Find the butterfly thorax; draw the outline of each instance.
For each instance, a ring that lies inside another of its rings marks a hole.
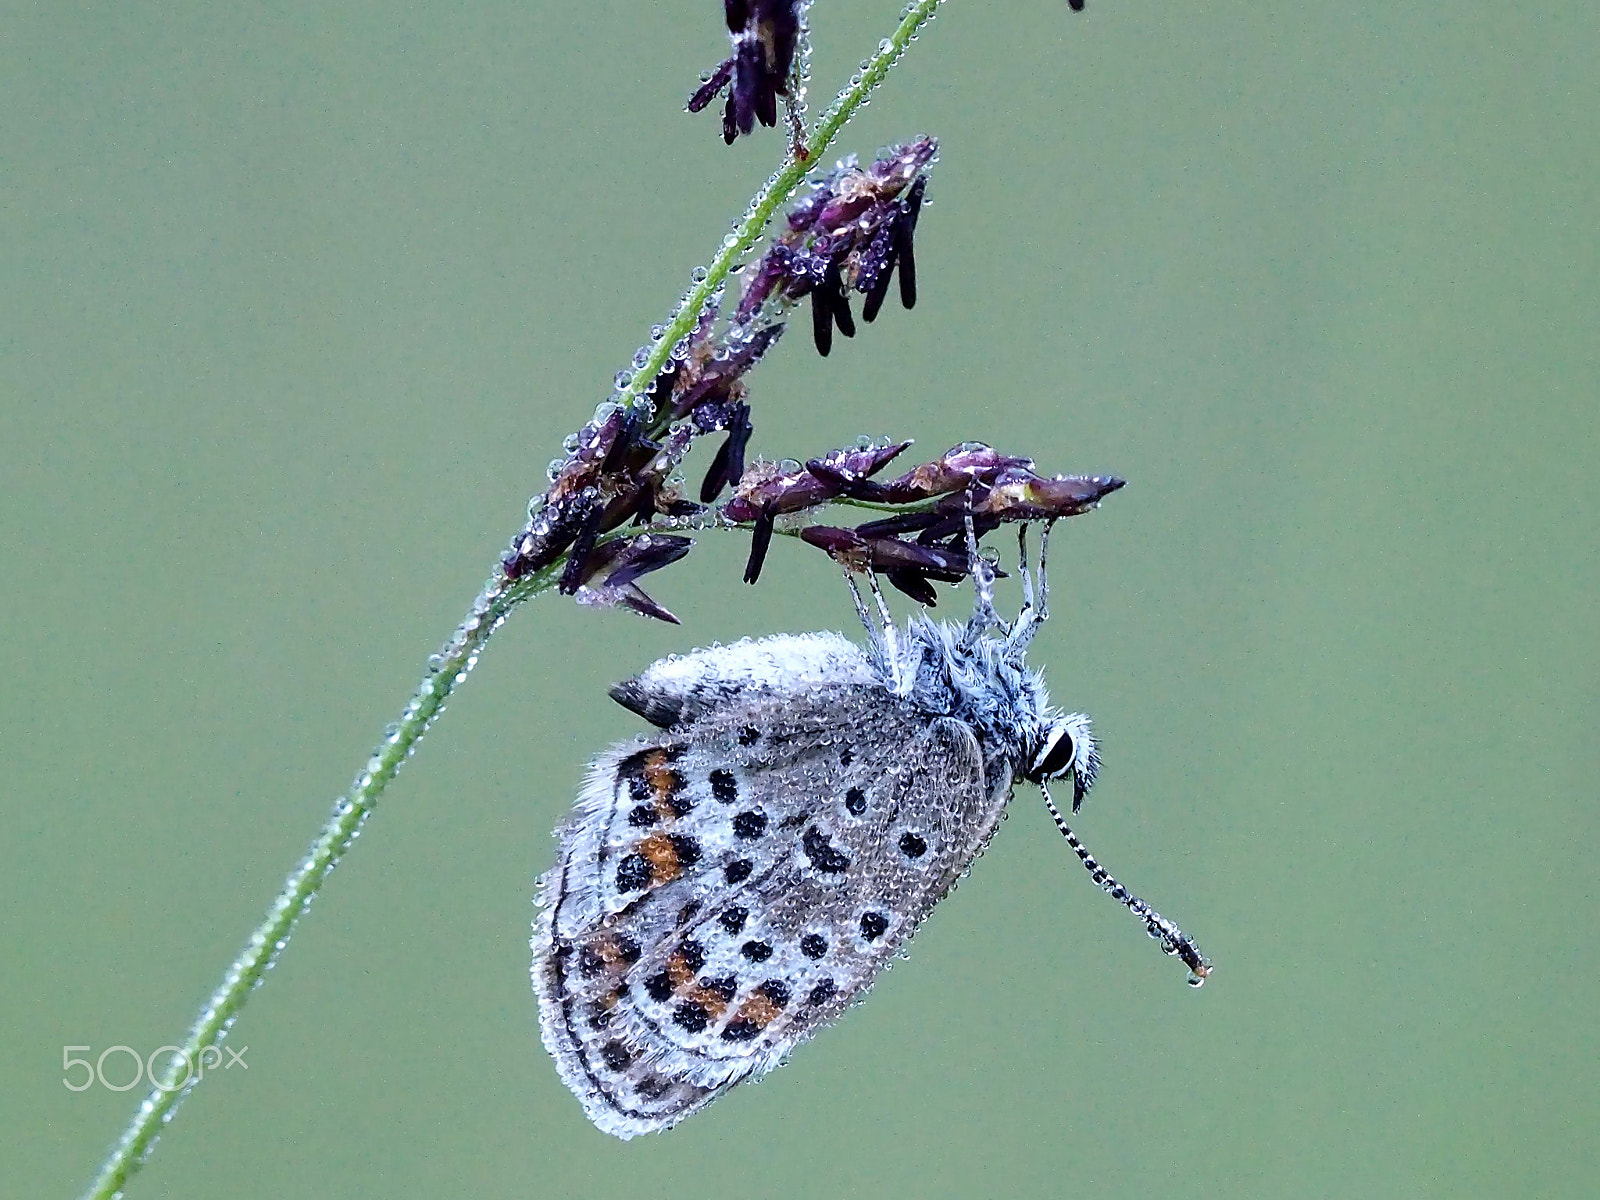
[[[1019,778],[1022,765],[1032,761],[1055,716],[1041,674],[1027,668],[1020,653],[1012,652],[1002,640],[984,635],[970,640],[964,626],[918,618],[911,622],[892,648],[881,642],[872,647],[871,656],[890,684],[899,679],[899,689],[908,701],[928,714],[953,717],[969,726],[978,738],[991,769],[1004,759],[1007,777]]]

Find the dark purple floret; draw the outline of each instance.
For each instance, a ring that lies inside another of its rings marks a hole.
[[[714,457],[700,491],[701,503],[711,503],[725,486],[735,486],[744,473],[746,445],[753,431],[749,418],[749,405],[737,402],[730,405],[723,427],[728,430],[728,436]]]
[[[913,244],[913,237],[919,216],[926,177],[919,177],[910,190],[904,205],[904,210],[895,227],[895,235],[898,257],[901,303],[906,310],[914,309],[916,302],[916,274]]]
[[[855,325],[847,294],[853,290],[864,294],[863,318],[876,319],[893,278],[898,274],[902,304],[909,309],[916,301],[915,265],[912,243],[926,184],[925,172],[938,148],[934,139],[924,137],[893,149],[864,169],[850,158],[813,186],[812,192],[789,209],[786,230],[778,236],[750,275],[734,320],[747,322],[771,302],[780,307],[811,297],[814,344],[822,356],[830,353],[834,329],[847,337],[854,336]]]
[[[783,464],[760,461],[751,466],[737,485],[734,496],[722,509],[725,518],[741,523],[755,520],[763,513],[777,514],[801,511],[819,505],[844,493],[844,489],[879,470],[912,443],[902,442],[879,447],[835,451],[802,467],[796,464],[787,470]]]
[[[749,585],[757,582],[769,548],[774,529],[774,513],[769,510],[762,510],[755,517],[751,537],[750,551],[743,577],[743,581]]]
[[[603,513],[603,507],[596,502],[585,505],[578,531],[568,554],[568,559],[558,584],[558,591],[564,595],[573,595],[578,589],[583,578],[586,564],[594,549]]]
[[[733,51],[691,96],[686,107],[692,112],[702,111],[725,88],[729,91],[723,115],[723,138],[729,145],[741,134],[751,134],[757,121],[766,126],[776,125],[778,96],[788,96],[800,26],[801,0],[725,0],[725,16]]]
[[[811,526],[801,531],[802,540],[825,550],[832,556],[862,569],[911,572],[948,582],[958,582],[970,572],[970,564],[965,550],[908,543],[894,538],[864,538],[858,531],[826,526]]]
[[[852,500],[910,509],[850,529],[814,524],[799,531],[803,541],[821,548],[852,570],[884,573],[892,585],[924,604],[932,605],[937,597],[931,581],[956,582],[971,574],[970,542],[992,532],[1004,523],[1054,519],[1084,513],[1124,483],[1110,476],[1038,476],[1028,458],[1004,455],[981,443],[964,443],[884,484],[869,478],[910,444],[836,451],[803,465],[757,462],[748,469],[721,513],[726,519],[755,524],[746,582],[757,579],[777,514],[802,512],[835,500]]]
[[[647,533],[633,537],[617,538],[594,549],[579,572],[579,584],[573,588],[579,603],[602,607],[625,607],[644,615],[676,624],[677,618],[647,595],[636,583],[640,577],[677,561],[689,552],[694,542],[686,537],[656,533]]]
[[[735,67],[735,59],[730,56],[717,66],[706,81],[688,100],[686,107],[688,112],[697,113],[703,110],[730,83]]]

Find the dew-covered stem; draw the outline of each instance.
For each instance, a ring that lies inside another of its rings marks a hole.
[[[428,674],[331,815],[208,1001],[171,1062],[139,1107],[84,1196],[98,1200],[120,1195],[130,1178],[141,1169],[157,1139],[198,1077],[191,1067],[219,1048],[250,994],[286,944],[294,926],[351,845],[388,785],[474,664],[491,634],[522,601],[556,586],[565,563],[563,558],[513,581],[498,571],[448,643],[430,662]],[[619,399],[630,408],[666,365],[672,349],[691,330],[710,299],[854,113],[884,78],[943,0],[917,0],[907,8],[899,25],[818,121],[807,138],[807,158],[793,154],[753,198],[744,217],[677,309]]]

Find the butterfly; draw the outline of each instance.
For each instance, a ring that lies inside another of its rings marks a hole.
[[[1138,916],[1166,953],[1181,957],[1197,986],[1212,969],[1188,935],[1117,883],[1082,846],[1049,796],[1049,781],[1071,781],[1074,813],[1094,781],[1100,760],[1088,716],[1052,708],[1041,675],[1025,666],[1025,650],[1048,614],[1047,527],[1036,580],[1028,569],[1025,525],[1021,541],[1023,608],[1014,623],[1001,622],[993,606],[994,567],[972,550],[977,598],[972,618],[961,626],[920,617],[897,629],[870,573],[879,619],[874,621],[852,580],[850,588],[869,639],[864,647],[834,632],[779,635],[667,657],[609,693],[657,729],[613,746],[594,760],[559,838],[558,863],[542,878],[531,968],[545,1046],[596,1127],[624,1139],[674,1126],[743,1080],[764,1074],[858,1000],[989,842],[1018,781],[1039,785],[1053,818],[1096,882]]]

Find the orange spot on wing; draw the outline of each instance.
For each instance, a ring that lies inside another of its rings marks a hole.
[[[742,1018],[760,1029],[764,1029],[779,1016],[782,1010],[763,994],[757,992],[749,997],[736,1013],[736,1018]]]
[[[681,875],[682,871],[677,850],[666,834],[652,834],[639,845],[638,852],[650,863],[653,883],[659,885],[673,881]]]
[[[661,820],[674,820],[678,815],[677,809],[671,799],[680,792],[684,785],[683,779],[671,766],[674,757],[665,750],[656,750],[647,755],[644,762],[642,774],[652,793],[654,806]]]
[[[680,990],[694,980],[694,973],[680,952],[674,951],[668,958],[665,965],[666,972],[675,992]]]

